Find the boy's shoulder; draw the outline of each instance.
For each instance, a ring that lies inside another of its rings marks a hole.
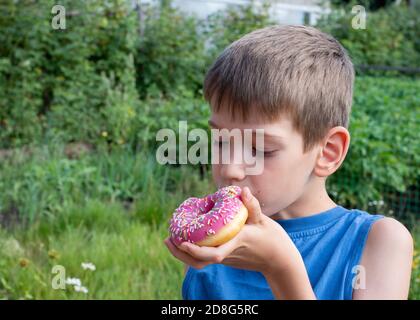
[[[365,247],[359,263],[364,269],[364,274],[375,275],[374,277],[366,277],[366,287],[375,288],[380,288],[380,290],[362,290],[355,291],[353,297],[356,299],[370,299],[374,296],[384,299],[407,299],[409,289],[412,259],[414,250],[413,239],[407,228],[401,223],[395,219],[390,217],[385,217],[374,222],[368,235]]]
[[[345,209],[355,218],[366,220],[373,220],[369,232],[369,234],[366,245],[375,246],[382,245],[388,243],[399,243],[406,244],[412,242],[412,238],[411,234],[407,228],[400,222],[394,218],[385,216],[381,214],[373,213],[368,212],[360,209]]]
[[[371,228],[367,241],[366,246],[377,249],[384,248],[390,249],[391,248],[407,248],[413,246],[413,239],[410,232],[402,223],[395,219],[390,217],[384,217],[374,222]]]
[[[355,220],[359,220],[363,221],[370,220],[368,224],[369,226],[364,252],[364,257],[369,256],[371,257],[386,256],[393,252],[403,254],[405,253],[410,254],[414,249],[413,247],[414,243],[410,231],[400,222],[394,218],[385,216],[381,214],[374,214],[358,209],[347,209],[353,216]]]

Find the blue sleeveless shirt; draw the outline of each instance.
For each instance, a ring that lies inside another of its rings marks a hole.
[[[354,209],[350,210],[339,206],[311,216],[284,220],[276,220],[286,231],[298,249],[303,259],[313,289],[317,299],[352,300],[352,288],[353,278],[357,276],[355,267],[359,264],[369,231],[373,223],[384,216],[370,214],[363,211]],[[236,268],[219,264],[211,264],[199,270],[189,266],[182,285],[182,297],[187,300],[198,299],[213,299],[217,300],[228,299],[235,300],[274,299],[271,289],[265,278],[260,272]]]

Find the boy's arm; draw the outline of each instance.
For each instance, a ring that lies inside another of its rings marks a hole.
[[[390,218],[382,218],[374,223],[369,234],[360,264],[364,268],[359,276],[363,274],[363,278],[359,278],[362,285],[365,280],[365,287],[361,286],[353,289],[353,299],[407,299],[409,290],[410,283],[413,252],[413,240],[410,233],[401,223],[394,219]]]
[[[272,272],[267,271],[263,273],[274,295],[275,299],[298,300],[315,300],[317,299],[311,285],[307,271],[302,258],[296,249],[296,255],[294,258],[290,257],[289,262],[290,262],[283,270],[279,270]]]

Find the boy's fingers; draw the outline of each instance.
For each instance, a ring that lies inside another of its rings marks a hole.
[[[253,196],[248,187],[244,187],[242,190],[241,197],[243,202],[245,206],[248,210],[248,216],[247,223],[258,223],[261,219],[262,214],[260,205],[258,200]]]
[[[167,238],[163,241],[168,248],[172,254],[174,256],[178,259],[191,266],[197,269],[200,269],[206,266],[208,263],[203,262],[196,259],[179,249],[175,246],[169,238]]]
[[[223,257],[219,256],[219,254],[214,250],[217,248],[203,246],[201,247],[192,243],[184,242],[180,244],[179,248],[194,258],[202,261],[206,261],[210,263],[220,263]]]
[[[199,246],[191,243],[185,242],[180,245],[180,249],[186,252],[194,258],[202,261],[206,261],[210,263],[222,263],[225,257],[227,257],[232,251],[236,249],[237,245],[237,240],[238,239],[234,238],[224,244],[217,247],[213,247]]]

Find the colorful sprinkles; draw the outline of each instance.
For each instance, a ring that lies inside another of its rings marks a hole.
[[[196,198],[194,197],[186,199],[175,211],[170,222],[169,230],[171,234],[171,238],[178,244],[185,241],[194,243],[203,239],[207,236],[216,234],[218,230],[231,221],[242,205],[240,198],[241,190],[239,186],[229,186],[220,189],[216,192],[203,198]]]

